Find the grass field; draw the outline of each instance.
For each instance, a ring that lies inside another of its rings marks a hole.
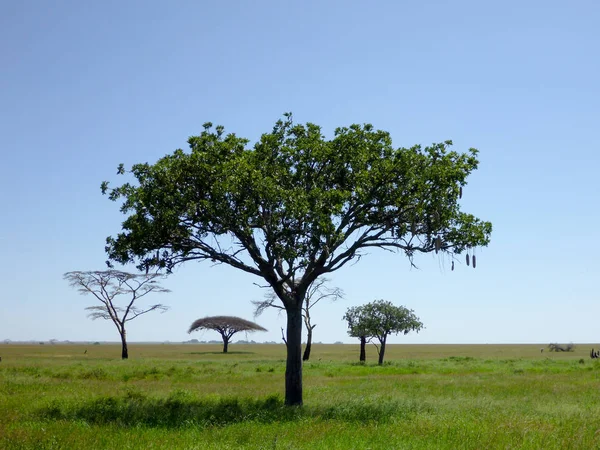
[[[0,449],[284,449],[309,448],[322,449],[485,449],[489,448],[582,449],[600,448],[600,363],[588,358],[591,345],[581,344],[571,353],[540,353],[540,345],[390,345],[386,352],[386,364],[377,367],[374,347],[369,348],[367,365],[358,364],[358,345],[314,345],[312,360],[304,365],[304,408],[283,407],[284,345],[233,345],[225,356],[218,345],[130,345],[130,360],[121,362],[119,345],[0,345]]]

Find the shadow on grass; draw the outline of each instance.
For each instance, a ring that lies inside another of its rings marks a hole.
[[[198,399],[183,391],[178,391],[165,398],[152,398],[140,393],[131,393],[118,397],[114,396],[100,397],[82,403],[72,404],[56,401],[38,411],[38,417],[47,420],[83,421],[94,425],[114,424],[125,427],[134,427],[139,426],[177,428],[192,426],[222,426],[242,422],[270,423],[275,422],[286,422],[309,419],[367,423],[383,423],[392,420],[408,420],[418,413],[429,409],[421,403],[414,401],[387,401],[365,400],[328,406],[306,407],[286,407],[279,396],[269,396],[262,399],[240,398]]]
[[[206,351],[202,352],[191,352],[187,354],[196,355],[222,355],[226,356],[228,355],[247,354],[255,354],[255,352],[243,351],[229,351],[226,353],[221,352],[223,351]]]

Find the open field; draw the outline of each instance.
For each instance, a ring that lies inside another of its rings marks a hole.
[[[540,353],[540,345],[389,345],[384,366],[377,366],[375,348],[369,347],[366,366],[358,364],[358,345],[314,345],[312,360],[304,365],[304,408],[287,408],[282,405],[285,349],[283,345],[231,345],[229,354],[221,355],[219,345],[130,345],[131,360],[121,362],[119,345],[0,345],[0,449],[234,449],[245,448],[284,449],[307,448],[327,449],[426,448],[532,448],[555,449],[600,447],[600,363],[588,357],[592,344],[580,344],[571,353]]]

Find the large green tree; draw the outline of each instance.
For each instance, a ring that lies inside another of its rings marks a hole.
[[[348,324],[348,331],[350,336],[361,338],[361,353],[360,360],[365,361],[365,354],[364,347],[366,342],[375,337],[380,342],[377,348],[379,356],[378,365],[383,364],[386,347],[387,339],[390,334],[395,334],[402,333],[406,335],[411,331],[419,331],[423,328],[423,324],[413,311],[403,306],[396,306],[388,301],[380,300],[376,300],[361,306],[353,307],[348,309],[344,317]]]
[[[332,139],[325,138],[320,127],[310,123],[303,125],[293,123],[291,114],[287,114],[251,147],[247,139],[225,133],[223,127],[206,123],[200,135],[189,138],[189,152],[179,149],[154,163],[135,164],[129,172],[120,164],[119,173],[131,173],[135,180],[111,189],[106,181],[101,188],[113,201],[123,200],[121,211],[127,216],[118,235],[107,239],[107,251],[110,260],[122,263],[136,262],[142,268],[158,266],[170,271],[176,265],[193,260],[207,260],[228,265],[264,279],[280,300],[287,314],[287,355],[285,400],[288,405],[302,404],[302,308],[307,290],[318,277],[333,272],[358,259],[364,251],[376,248],[400,251],[412,261],[415,253],[436,251],[457,254],[471,247],[488,245],[492,225],[460,210],[459,197],[468,176],[478,165],[476,149],[461,154],[450,150],[451,141],[424,147],[394,148],[389,134],[367,125],[355,125],[336,129]]]

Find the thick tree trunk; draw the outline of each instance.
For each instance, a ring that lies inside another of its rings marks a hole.
[[[223,340],[223,353],[227,353],[228,351],[228,339],[224,337]]]
[[[307,327],[307,341],[303,356],[303,361],[308,361],[310,356],[311,351],[312,339],[312,330],[315,326],[311,327]]]
[[[126,333],[124,330],[121,334],[122,348],[122,359],[128,359],[128,350],[126,338]]]
[[[383,364],[385,351],[386,342],[386,338],[384,338],[382,342],[381,340],[381,345],[379,355],[379,359],[378,364],[381,365]]]
[[[290,307],[286,308],[287,318],[287,357],[285,379],[285,404],[289,406],[296,405],[302,405],[303,401],[302,396],[302,347],[301,343],[302,321],[302,313],[300,307]]]
[[[360,339],[360,355],[359,359],[361,362],[365,362],[366,360],[366,337],[364,336],[363,335]]]

